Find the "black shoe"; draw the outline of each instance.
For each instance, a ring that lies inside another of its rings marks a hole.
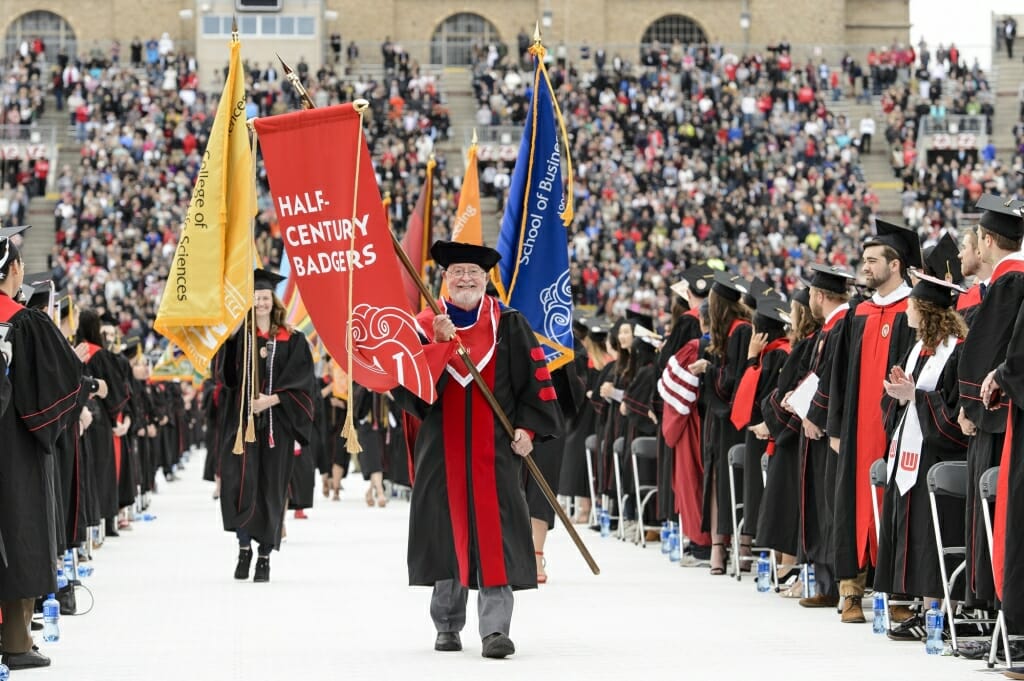
[[[237,580],[246,580],[249,576],[249,571],[253,555],[253,552],[251,548],[240,548],[239,553],[238,560],[233,577]]]
[[[120,537],[119,533],[117,530],[116,523],[110,519],[106,519],[105,524],[104,533],[106,537]]]
[[[689,553],[696,559],[703,561],[710,561],[711,555],[711,547],[694,544],[689,544]]]
[[[254,582],[269,582],[270,567],[269,556],[258,556],[254,572]]]
[[[35,650],[32,650],[28,652],[16,654],[3,654],[0,660],[4,664],[11,670],[28,669],[33,668],[50,666],[51,659]]]
[[[499,633],[492,633],[483,639],[482,644],[482,656],[488,658],[501,659],[513,654],[515,651],[514,643],[505,634]]]
[[[31,631],[41,631],[44,627],[42,622],[32,619],[30,626]]]
[[[924,619],[919,613],[904,621],[897,624],[887,631],[887,636],[890,640],[897,641],[911,641],[918,642],[926,640],[927,634]]]
[[[459,632],[439,632],[436,638],[434,647],[435,651],[451,652],[463,650]]]

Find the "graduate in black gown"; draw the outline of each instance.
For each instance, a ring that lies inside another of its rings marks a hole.
[[[788,333],[791,349],[779,371],[777,381],[770,391],[761,401],[762,427],[752,426],[755,436],[767,440],[766,450],[769,456],[755,534],[758,544],[776,550],[780,567],[787,568],[795,566],[799,534],[800,507],[799,503],[800,461],[799,448],[801,421],[798,416],[782,407],[782,400],[807,373],[814,348],[814,340],[821,325],[810,311],[810,288],[802,288],[795,292],[789,306],[790,325]],[[780,569],[780,576],[785,577],[785,572]]]
[[[938,278],[912,271],[916,279],[907,307],[908,324],[916,333],[917,340],[901,363],[891,369],[885,382],[882,409],[887,416],[885,426],[891,442],[887,456],[889,474],[880,516],[880,534],[874,588],[885,593],[907,594],[925,600],[942,600],[943,590],[926,480],[929,469],[938,462],[963,461],[966,455],[967,440],[956,423],[958,384],[956,373],[962,342],[968,330],[961,316],[953,310],[957,288]],[[937,500],[944,545],[955,545],[963,538],[963,502],[941,495]],[[923,628],[923,617],[920,621],[893,628],[890,637],[916,639],[910,627]],[[959,560],[946,562],[950,572]]]
[[[313,409],[314,368],[308,342],[303,334],[285,326],[285,308],[272,291],[282,277],[265,270],[256,270],[254,300],[256,328],[247,330],[256,334],[257,398],[242,393],[251,362],[246,364],[244,343],[247,333],[237,331],[219,351],[224,391],[224,447],[221,454],[221,488],[220,503],[224,530],[235,533],[240,547],[235,579],[247,579],[253,555],[251,545],[254,540],[258,545],[258,558],[253,581],[269,582],[271,550],[279,549],[295,442],[307,443],[312,429]],[[233,452],[239,428],[243,434],[248,424],[250,398],[256,442],[244,442],[240,455]]]
[[[984,210],[977,229],[978,245],[982,261],[994,267],[986,290],[974,312],[971,329],[962,351],[958,371],[961,396],[959,422],[964,433],[971,437],[967,455],[968,477],[966,546],[967,550],[967,592],[965,601],[968,606],[983,607],[994,605],[995,595],[992,573],[978,488],[979,477],[989,468],[999,464],[1004,442],[1008,416],[1007,406],[1001,401],[991,406],[982,401],[980,391],[987,376],[1004,361],[1014,328],[1012,323],[1024,303],[1024,256],[1019,253],[1024,232],[1019,215],[1014,212],[1022,204],[1013,200],[1008,207],[999,196],[984,195],[976,206]]]
[[[745,433],[744,470],[750,472],[745,477],[743,490],[744,522],[741,544],[749,546],[756,534],[764,486],[761,473],[761,457],[768,449],[769,435],[760,403],[776,388],[781,370],[790,353],[791,345],[785,331],[790,319],[788,314],[789,306],[775,293],[758,299],[753,322],[754,332],[749,345],[744,373],[737,389],[730,417],[734,426]],[[758,539],[758,545],[765,545]]]
[[[366,504],[370,507],[386,507],[388,500],[383,484],[385,455],[387,446],[388,424],[388,401],[386,397],[357,384],[353,384],[354,390],[352,404],[354,421],[360,446],[362,450],[358,455],[360,470],[364,480],[369,482],[365,495]]]
[[[532,451],[532,441],[553,436],[562,430],[561,416],[545,362],[544,352],[524,317],[485,293],[488,272],[501,258],[492,248],[452,242],[436,242],[430,250],[435,262],[444,267],[450,298],[439,301],[442,314],[435,317],[429,309],[418,316],[419,325],[434,343],[449,343],[457,334],[516,431],[511,438],[493,414],[464,366],[454,354],[437,381],[438,400],[429,406],[401,388],[394,391],[398,403],[422,420],[415,446],[416,470],[411,502],[408,552],[409,584],[433,587],[430,612],[438,633],[434,650],[461,651],[460,629],[464,628],[468,590],[477,588],[483,656],[502,659],[516,651],[509,637],[513,604],[513,590],[537,587],[529,513],[522,486],[523,464],[521,457]]]
[[[743,442],[743,434],[729,421],[734,394],[745,369],[748,346],[753,331],[750,322],[751,312],[741,301],[742,295],[748,291],[741,277],[723,272],[716,272],[715,281],[709,296],[709,312],[711,327],[710,359],[699,359],[687,368],[691,373],[702,377],[708,402],[708,411],[705,420],[705,431],[703,511],[703,530],[712,533],[711,573],[718,576],[725,573],[726,554],[725,543],[732,534],[728,457],[730,447]],[[735,476],[737,496],[742,494],[742,473],[737,471]]]
[[[0,465],[0,531],[6,560],[0,560],[0,610],[2,614],[2,660],[11,670],[50,665],[50,659],[34,648],[29,628],[35,598],[56,592],[55,567],[59,558],[57,550],[58,520],[55,496],[55,444],[62,431],[79,416],[82,364],[51,319],[39,311],[25,308],[13,299],[19,292],[25,272],[19,249],[8,236],[0,236],[0,334],[6,359],[0,386],[0,402],[8,403],[0,411],[0,438],[4,442]]]
[[[817,592],[815,596],[802,598],[799,605],[810,608],[835,607],[838,602],[838,588],[829,554],[832,530],[835,481],[834,452],[825,433],[831,401],[842,397],[830,394],[834,363],[846,361],[837,351],[840,346],[849,310],[849,288],[855,279],[838,267],[813,265],[809,303],[812,314],[823,323],[815,340],[807,375],[800,378],[800,385],[809,380],[817,384],[805,413],[790,401],[791,393],[783,396],[783,407],[798,414],[801,418],[800,451],[800,510],[798,562],[814,564]]]
[[[626,373],[626,386],[619,412],[626,418],[623,451],[622,480],[625,494],[629,494],[627,517],[640,523],[650,525],[656,521],[656,503],[649,502],[645,510],[647,518],[641,518],[638,513],[639,500],[635,492],[636,482],[630,462],[633,442],[636,438],[657,436],[658,428],[658,418],[654,410],[654,398],[657,393],[657,382],[660,377],[657,362],[657,353],[661,338],[639,324],[634,327],[634,338],[629,357],[630,365]],[[638,459],[637,468],[641,485],[648,485],[657,482],[657,460]],[[627,535],[627,539],[632,541],[635,537]]]
[[[622,318],[613,326],[609,337],[613,351],[617,354],[616,360],[605,366],[605,374],[599,386],[598,396],[603,402],[598,412],[599,442],[600,451],[598,468],[599,492],[608,496],[614,505],[617,496],[616,479],[616,464],[613,448],[614,442],[625,434],[625,418],[619,410],[627,384],[624,377],[629,365],[629,353],[634,339],[632,323]],[[615,514],[621,513],[621,509],[616,509]]]
[[[913,336],[907,324],[905,312],[910,289],[906,282],[907,267],[921,267],[922,259],[919,237],[915,231],[876,219],[877,235],[864,244],[861,267],[867,286],[875,291],[872,297],[859,303],[851,310],[838,352],[842,360],[834,365],[827,433],[831,447],[837,451],[833,544],[833,564],[840,581],[840,596],[844,597],[842,621],[846,623],[866,622],[861,603],[866,586],[867,570],[876,560],[877,544],[869,476],[872,464],[884,456],[888,443],[883,425],[886,416],[880,408],[883,391],[882,382],[890,368],[898,363],[913,344]]]
[[[331,382],[331,391],[325,398],[322,436],[324,444],[325,465],[330,471],[329,487],[334,501],[340,500],[340,492],[342,488],[342,480],[347,476],[352,455],[348,452],[345,439],[341,435],[346,420],[349,396],[347,392],[348,381],[345,372],[332,358],[330,362]]]

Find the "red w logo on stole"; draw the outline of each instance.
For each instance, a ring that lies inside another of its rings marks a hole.
[[[918,468],[920,454],[916,452],[908,451],[904,451],[901,453],[900,468],[907,471],[914,471]]]

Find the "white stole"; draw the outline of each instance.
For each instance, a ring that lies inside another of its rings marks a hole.
[[[896,483],[900,496],[904,496],[916,483],[919,473],[923,434],[917,412],[915,400],[911,400],[904,408],[902,418],[891,441],[887,460],[888,478]],[[934,391],[945,365],[959,340],[954,336],[950,336],[937,347],[934,354],[926,361],[916,385],[917,389],[927,392]],[[919,340],[912,349],[906,363],[905,373],[912,377],[923,348],[923,342]],[[898,457],[900,466],[895,466]]]

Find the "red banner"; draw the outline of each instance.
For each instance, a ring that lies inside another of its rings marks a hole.
[[[352,278],[353,380],[379,393],[401,385],[431,404],[436,398],[435,385],[403,287],[400,271],[366,141],[360,133],[360,117],[351,104],[322,108],[254,120],[291,269],[313,324],[329,352],[343,368],[347,365],[348,298],[350,273]],[[354,205],[354,190],[358,181],[358,196]]]

